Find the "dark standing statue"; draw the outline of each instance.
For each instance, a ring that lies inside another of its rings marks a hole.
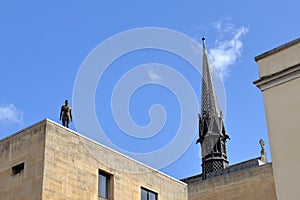
[[[65,100],[65,106],[64,104],[61,108],[60,116],[60,120],[62,120],[62,125],[68,128],[69,128],[69,125],[72,120],[72,115],[71,108],[68,104],[68,100]]]

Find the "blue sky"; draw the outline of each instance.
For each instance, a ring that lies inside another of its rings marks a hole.
[[[116,34],[132,29],[147,27],[159,27],[175,30],[188,36],[201,44],[201,36],[206,36],[206,45],[213,65],[223,81],[219,82],[226,89],[222,97],[221,107],[226,110],[225,122],[227,131],[231,138],[227,144],[230,163],[232,164],[259,156],[260,152],[259,139],[264,137],[270,161],[269,149],[262,94],[251,82],[258,79],[258,69],[253,57],[298,37],[300,30],[299,4],[296,0],[278,1],[253,1],[249,2],[235,1],[171,1],[56,1],[46,2],[34,1],[18,2],[12,1],[0,3],[0,60],[1,64],[0,83],[0,139],[46,118],[59,122],[59,110],[65,99],[69,99],[72,107],[74,84],[82,64],[96,46]],[[149,63],[160,63],[177,71],[187,79],[199,100],[200,97],[200,76],[190,64],[180,57],[169,52],[155,49],[144,49],[123,54],[109,66],[99,81],[95,93],[95,112],[105,134],[116,146],[127,151],[143,153],[159,150],[176,137],[177,130],[182,120],[181,116],[180,103],[173,91],[157,83],[167,80],[168,73],[152,65],[145,66],[144,82],[149,83],[137,89],[130,97],[128,105],[129,114],[135,124],[141,127],[149,125],[151,121],[148,112],[152,105],[161,104],[163,108],[158,115],[152,116],[163,117],[158,122],[165,120],[161,129],[152,137],[147,137],[142,133],[136,138],[125,133],[114,118],[111,103],[114,88],[122,77],[137,66]],[[174,177],[181,178],[200,173],[199,145],[195,145],[197,134],[187,149],[175,162],[160,170]],[[196,122],[198,109],[186,120]],[[97,140],[97,133],[85,133],[81,133]],[[99,60],[104,59],[111,51],[99,55]],[[115,103],[124,103],[117,93]],[[79,119],[80,113],[73,108],[74,116]],[[125,81],[121,84],[125,91],[129,84]],[[72,122],[71,129],[76,130],[76,123]],[[133,75],[131,79],[140,80]],[[198,60],[201,61],[201,53]]]

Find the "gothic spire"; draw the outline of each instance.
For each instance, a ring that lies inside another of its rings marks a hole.
[[[202,88],[201,107],[201,113],[208,112],[215,115],[220,115],[220,112],[218,103],[216,95],[215,89],[211,72],[207,56],[205,41],[205,40],[204,36],[202,39],[203,45],[203,55],[202,74]]]
[[[199,116],[199,138],[196,143],[200,142],[201,146],[202,160],[202,178],[204,179],[215,176],[215,175],[220,173],[221,170],[226,168],[229,164],[227,159],[226,142],[229,138],[225,131],[223,117],[219,107],[216,94],[212,76],[208,60],[205,43],[205,38],[202,38],[203,46],[203,52],[202,75],[202,85],[201,108],[201,113]]]

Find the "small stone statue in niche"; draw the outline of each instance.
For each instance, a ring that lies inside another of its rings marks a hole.
[[[266,153],[264,146],[265,146],[265,143],[262,138],[259,140],[259,141],[261,148],[261,156],[260,160],[264,163],[268,163]]]

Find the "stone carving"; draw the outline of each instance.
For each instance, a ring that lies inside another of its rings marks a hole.
[[[65,105],[61,106],[60,117],[61,122],[62,120],[62,125],[68,128],[69,128],[70,123],[72,120],[72,115],[71,108],[68,104],[68,100],[65,100]]]
[[[265,143],[262,138],[259,140],[259,141],[261,148],[261,156],[260,160],[264,163],[268,163],[266,153],[264,146],[265,146]]]

